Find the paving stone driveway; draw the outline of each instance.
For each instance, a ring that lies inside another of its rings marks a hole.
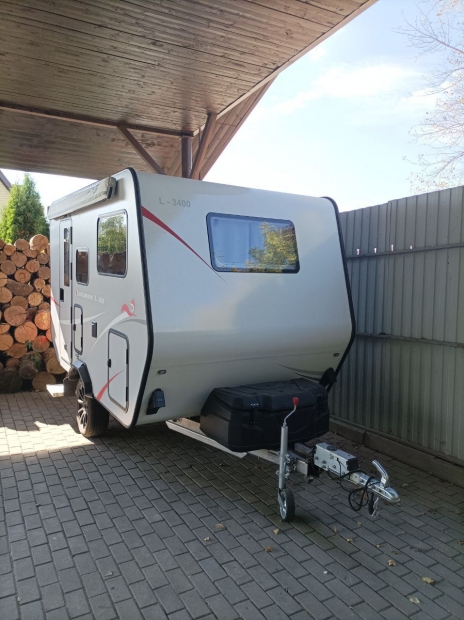
[[[163,425],[154,425],[129,432],[114,424],[105,439],[89,441],[77,434],[73,418],[74,401],[32,393],[0,397],[0,620],[61,620],[72,619],[185,620],[194,619],[295,620],[340,618],[430,619],[464,618],[464,490],[386,458],[382,458],[402,496],[401,509],[385,508],[377,522],[348,508],[345,493],[325,477],[309,485],[298,475],[291,482],[297,501],[297,517],[291,525],[281,523],[277,512],[275,467],[248,456],[242,461],[172,432]],[[361,449],[366,467],[374,455],[369,450]],[[423,576],[436,583],[424,583]],[[344,440],[347,450],[354,447]]]

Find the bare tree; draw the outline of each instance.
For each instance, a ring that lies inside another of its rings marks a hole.
[[[464,0],[421,0],[417,7],[420,13],[414,23],[407,22],[407,26],[399,31],[409,37],[410,44],[418,50],[420,54],[436,54],[441,56],[437,68],[426,79],[426,92],[436,95],[435,111],[427,114],[422,123],[412,129],[411,133],[421,144],[428,145],[428,150],[419,156],[419,172],[412,175],[412,183],[414,191],[440,189],[464,183]]]

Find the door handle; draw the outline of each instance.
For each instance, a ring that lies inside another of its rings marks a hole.
[[[64,288],[60,288],[60,301],[64,301]]]

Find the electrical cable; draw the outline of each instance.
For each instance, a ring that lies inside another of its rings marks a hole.
[[[344,474],[341,473],[341,462],[337,459],[339,466],[340,472],[338,476],[333,476],[331,471],[327,471],[330,479],[338,481],[342,489],[343,490],[348,493],[348,502],[351,509],[357,512],[359,512],[363,506],[366,506],[373,498],[373,494],[368,491],[370,484],[377,479],[373,476],[369,476],[364,486],[362,488],[348,489],[343,486],[342,480],[350,476],[355,473],[360,473],[368,476],[368,474],[363,470],[359,469],[348,472]],[[359,500],[354,498],[359,494],[360,494]]]

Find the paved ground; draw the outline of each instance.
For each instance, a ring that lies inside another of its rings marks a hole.
[[[242,461],[169,431],[163,424],[129,432],[114,425],[105,439],[89,442],[76,433],[73,417],[74,401],[35,394],[0,396],[0,620],[130,619],[163,620],[215,619],[274,620],[318,618],[441,619],[464,617],[464,491],[411,468],[383,458],[402,496],[401,509],[386,508],[375,522],[350,510],[336,483],[324,478],[308,485],[298,476],[293,481],[298,517],[291,526],[281,523],[277,513],[275,467],[249,457]],[[364,448],[361,452],[367,465],[373,455]],[[423,576],[434,580],[433,585],[423,582]]]

